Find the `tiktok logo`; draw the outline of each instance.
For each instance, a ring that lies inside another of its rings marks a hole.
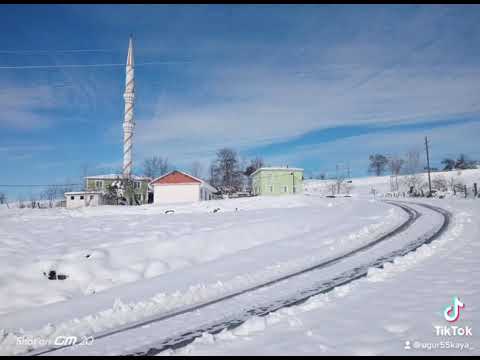
[[[445,319],[449,322],[454,322],[458,320],[460,316],[460,309],[463,309],[465,306],[456,295],[453,299],[453,304],[446,307],[444,311],[444,315]]]

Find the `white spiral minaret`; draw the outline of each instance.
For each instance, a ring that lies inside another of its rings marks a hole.
[[[125,107],[123,128],[124,130],[124,143],[123,166],[123,177],[130,178],[132,171],[132,155],[133,135],[135,123],[134,120],[134,69],[133,46],[133,40],[130,36],[126,67],[126,86],[124,95]]]

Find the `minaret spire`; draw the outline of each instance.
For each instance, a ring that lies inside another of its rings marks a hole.
[[[133,43],[132,35],[130,35],[126,67],[126,84],[124,96],[125,107],[123,128],[124,130],[124,145],[123,168],[123,176],[126,178],[130,178],[132,171],[132,156],[133,134],[135,125],[134,118],[134,66]]]

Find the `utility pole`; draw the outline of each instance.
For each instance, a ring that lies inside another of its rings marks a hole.
[[[294,171],[290,174],[292,174],[293,180],[293,184],[292,193],[295,193],[296,192],[295,185],[295,175]]]
[[[425,145],[426,149],[427,165],[428,174],[429,192],[429,196],[433,195],[432,194],[431,181],[430,170],[429,153],[429,148],[428,139],[429,138],[425,137]]]

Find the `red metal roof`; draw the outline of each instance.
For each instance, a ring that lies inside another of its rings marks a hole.
[[[168,174],[167,174],[162,177],[158,178],[151,183],[152,185],[159,184],[181,184],[196,183],[200,183],[202,182],[186,174],[179,171],[174,171]]]

